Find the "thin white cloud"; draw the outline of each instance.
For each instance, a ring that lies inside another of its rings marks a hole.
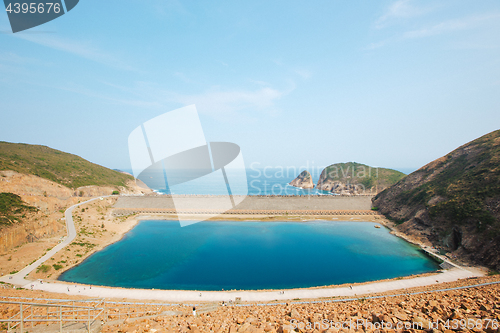
[[[187,75],[182,72],[175,72],[173,75],[178,78],[182,81],[186,83],[193,83],[194,81],[187,76]]]
[[[293,66],[284,63],[281,59],[273,59],[272,62],[279,67],[281,67],[288,71],[288,72],[293,73],[300,76],[303,79],[308,79],[312,77],[313,73],[313,72],[306,68],[302,67],[298,67],[291,65]]]
[[[451,43],[450,47],[457,50],[465,50],[463,49],[472,50],[491,50],[500,48],[500,41],[495,37],[489,40],[488,36],[482,40],[472,40],[462,41]]]
[[[181,1],[177,0],[141,0],[137,2],[142,6],[150,6],[153,11],[157,15],[166,16],[183,14],[184,15],[189,14],[189,13]]]
[[[265,85],[252,88],[246,88],[238,89],[213,86],[207,90],[196,93],[182,93],[166,88],[164,88],[155,83],[141,81],[136,83],[131,87],[115,87],[129,96],[133,95],[142,100],[155,101],[159,104],[170,107],[173,104],[187,105],[196,104],[199,112],[218,118],[223,118],[229,115],[248,115],[257,112],[269,114],[276,114],[277,110],[276,104],[280,99],[293,91],[296,87],[293,82],[289,83],[285,89],[277,89],[273,87],[266,82],[259,82]]]
[[[116,57],[97,48],[90,43],[86,42],[69,40],[45,34],[26,34],[20,33],[14,35],[15,37],[47,47],[57,50],[73,54],[80,57],[103,64],[104,65],[128,71],[137,71],[137,70]]]
[[[156,101],[147,101],[139,99],[113,97],[109,95],[94,91],[90,89],[77,85],[72,84],[65,86],[53,87],[65,91],[71,92],[90,97],[102,99],[112,103],[113,104],[118,104],[125,105],[134,106],[142,108],[156,108],[161,107],[161,104]]]
[[[32,77],[34,76],[34,73],[41,69],[48,67],[53,66],[53,63],[47,63],[35,58],[22,56],[16,53],[12,52],[0,52],[0,70],[2,73],[2,81],[4,81],[8,78],[9,81],[15,80],[16,81],[22,81],[26,80],[30,82]]]
[[[390,43],[390,40],[383,40],[383,41],[371,43],[367,46],[362,49],[366,51],[377,49],[382,47]]]
[[[405,19],[418,16],[423,14],[429,11],[431,9],[427,8],[418,7],[414,5],[412,0],[398,0],[391,4],[384,14],[375,22],[375,27],[380,29],[384,27],[394,20]]]
[[[1,53],[0,54],[0,62],[3,62],[15,64],[39,64],[42,63],[38,60],[34,58],[27,57],[21,56],[15,53],[11,52],[3,52]]]
[[[372,50],[380,48],[392,43],[413,39],[423,38],[461,31],[474,29],[489,24],[494,23],[498,24],[498,20],[500,19],[500,13],[488,13],[490,14],[476,15],[463,18],[449,20],[415,30],[407,31],[399,35],[394,36],[381,41],[372,43],[363,49],[366,50]],[[468,41],[466,45],[471,45]]]
[[[224,90],[217,88],[199,94],[187,95],[177,95],[172,98],[180,103],[188,105],[191,104],[196,104],[201,112],[207,113],[215,116],[223,114],[231,114],[246,109],[268,109],[274,107],[275,102],[281,98],[286,93],[266,86],[265,88],[258,89],[256,90]]]
[[[271,86],[271,84],[270,83],[266,81],[258,80],[249,79],[248,81],[252,83],[256,84],[260,86]]]
[[[500,17],[500,13],[492,13],[494,14],[478,15],[460,19],[449,20],[429,27],[411,31],[404,33],[403,38],[405,39],[420,38],[438,35],[451,32],[465,30],[474,28],[484,24],[488,22],[497,21]]]
[[[294,70],[294,72],[304,79],[308,79],[311,78],[312,74],[313,73],[309,70],[301,68],[298,68]]]
[[[214,87],[203,92],[192,94],[184,94],[160,87],[154,83],[138,81],[132,86],[124,86],[103,82],[106,86],[114,88],[118,92],[115,94],[98,92],[89,90],[83,87],[71,85],[66,87],[57,87],[60,89],[76,93],[95,98],[98,98],[121,104],[155,109],[169,107],[175,104],[185,105],[196,104],[197,108],[200,113],[206,114],[218,119],[227,119],[231,116],[239,116],[240,119],[248,119],[252,118],[253,112],[262,112],[273,115],[277,113],[276,102],[283,97],[295,89],[295,85],[291,85],[288,90],[280,90],[270,87],[260,87],[257,89],[224,89],[220,87]]]

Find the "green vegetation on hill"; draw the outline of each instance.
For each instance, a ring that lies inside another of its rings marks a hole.
[[[383,188],[390,186],[394,184],[403,178],[405,174],[395,170],[384,168],[377,168],[354,162],[349,162],[347,163],[339,163],[333,164],[325,168],[322,172],[319,180],[318,185],[330,182],[336,182],[349,183],[354,185],[359,184],[363,185],[366,190],[370,189],[376,186]]]
[[[490,265],[500,267],[500,131],[499,129],[462,146],[445,156],[432,162],[411,174],[398,183],[379,194],[373,201],[375,206],[379,207],[382,213],[400,223],[410,221],[402,225],[406,228],[416,223],[428,226],[432,232],[430,237],[439,244],[447,246],[453,250],[463,247],[475,256],[477,260]],[[450,237],[455,239],[450,242]]]
[[[126,180],[133,180],[133,177],[104,167],[90,162],[78,156],[60,151],[44,146],[38,145],[20,144],[4,142],[0,142],[0,170],[11,170],[21,173],[35,175],[52,181],[71,188],[76,188],[82,186],[94,185],[101,186],[126,186]]]
[[[11,193],[0,193],[0,225],[7,225],[11,224],[15,222],[19,222],[22,215],[28,211],[34,211],[38,210],[35,207],[27,206],[22,200],[19,196]]]
[[[445,170],[437,175],[432,181],[421,185],[413,189],[403,192],[398,198],[399,203],[421,204],[427,206],[432,217],[444,217],[462,224],[469,219],[475,219],[479,228],[483,228],[487,225],[491,225],[494,221],[494,217],[485,204],[486,199],[500,195],[500,165],[491,158],[492,151],[484,150],[472,161],[468,161],[467,157],[463,155],[455,159],[449,154],[441,164],[448,164]],[[436,196],[440,196],[446,199],[434,205],[429,205],[427,201]],[[500,150],[500,146],[495,149],[498,158]]]
[[[476,222],[479,229],[483,229],[488,225],[492,225],[495,221],[492,211],[487,207],[486,199],[500,196],[500,130],[484,136],[462,147],[440,159],[416,171],[424,180],[434,173],[432,180],[425,182],[400,193],[396,198],[397,204],[423,205],[429,209],[431,217],[452,220],[458,223],[463,223],[471,219]],[[443,198],[434,204],[429,204],[430,200],[435,197]],[[494,233],[500,232],[500,228],[496,227]],[[441,171],[436,173],[436,169]]]

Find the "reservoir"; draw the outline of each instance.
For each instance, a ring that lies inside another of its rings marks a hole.
[[[375,228],[375,222],[336,222],[328,221],[300,222],[223,222],[207,221],[181,228],[178,221],[148,221],[140,222],[119,241],[92,255],[77,266],[63,273],[58,280],[87,284],[131,288],[179,290],[284,289],[299,288],[371,281],[436,271],[440,267],[418,248],[393,235],[385,228]]]

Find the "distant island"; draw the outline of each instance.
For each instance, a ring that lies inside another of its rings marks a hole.
[[[289,184],[293,186],[309,189],[315,188],[319,190],[341,195],[350,195],[375,194],[394,184],[403,178],[405,174],[395,170],[384,168],[378,168],[355,162],[350,162],[346,163],[337,163],[326,167],[322,172],[315,187],[310,173],[306,169],[300,174]]]
[[[311,174],[306,170],[305,170],[299,174],[296,178],[289,183],[289,185],[305,189],[310,189],[314,188],[314,185]]]

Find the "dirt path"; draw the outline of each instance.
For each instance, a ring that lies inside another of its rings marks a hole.
[[[72,215],[74,209],[81,205],[100,199],[100,196],[74,205],[68,208],[65,212],[65,217],[68,234],[66,238],[62,242],[58,244],[39,259],[33,263],[27,266],[17,273],[11,275],[11,274],[1,277],[0,281],[17,285],[31,285],[33,281],[24,279],[25,277],[53,256],[62,249],[72,242],[76,236],[76,231]]]

